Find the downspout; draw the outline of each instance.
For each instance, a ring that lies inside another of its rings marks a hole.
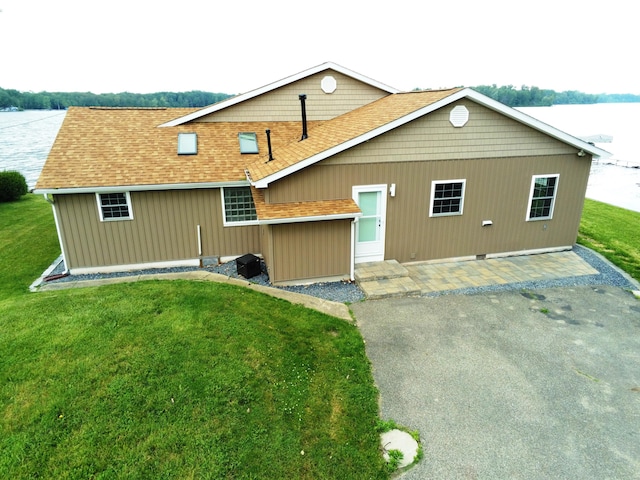
[[[199,266],[201,268],[203,268],[203,261],[202,254],[203,256],[202,249],[202,242],[201,225],[197,224],[197,238],[198,246]]]
[[[65,269],[63,273],[68,275],[69,271],[69,266],[67,261],[67,257],[64,244],[60,226],[59,218],[57,212],[55,198],[53,195],[50,199],[48,194],[44,194],[45,200],[52,205],[52,207],[56,229],[61,250],[62,259],[64,263]]]
[[[351,249],[350,256],[350,280],[355,282],[355,225],[359,218],[354,218],[351,224],[351,246],[350,251]]]

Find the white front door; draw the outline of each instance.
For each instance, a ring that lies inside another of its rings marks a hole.
[[[370,185],[366,186],[356,186],[352,187],[353,198],[360,208],[362,215],[356,222],[355,235],[355,263],[358,263],[384,260],[385,238],[386,208],[387,194],[386,196],[387,185]]]

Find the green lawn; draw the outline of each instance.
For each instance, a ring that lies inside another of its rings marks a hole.
[[[636,279],[640,281],[640,213],[616,207],[586,198],[580,226],[578,238],[579,243],[598,252]]]
[[[358,328],[346,322],[242,288],[213,283],[176,281],[153,281],[56,292],[28,293],[27,287],[59,253],[50,207],[42,198],[29,195],[17,203],[0,204],[0,422],[0,478],[145,478],[154,478],[388,478],[379,450],[377,393]]]

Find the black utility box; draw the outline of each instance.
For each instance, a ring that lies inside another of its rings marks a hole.
[[[256,256],[252,254],[246,254],[236,259],[237,273],[247,279],[251,278],[260,274],[261,273],[260,264],[260,259]]]

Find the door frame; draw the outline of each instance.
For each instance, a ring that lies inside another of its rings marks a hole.
[[[383,261],[385,256],[386,219],[387,201],[387,194],[388,184],[375,184],[373,185],[358,185],[352,186],[352,198],[358,204],[358,194],[365,192],[380,192],[380,210],[379,239],[378,241],[380,245],[379,250],[371,254],[356,256],[357,245],[357,235],[359,218],[355,218],[352,234],[352,256],[352,260],[354,264],[368,262]]]

